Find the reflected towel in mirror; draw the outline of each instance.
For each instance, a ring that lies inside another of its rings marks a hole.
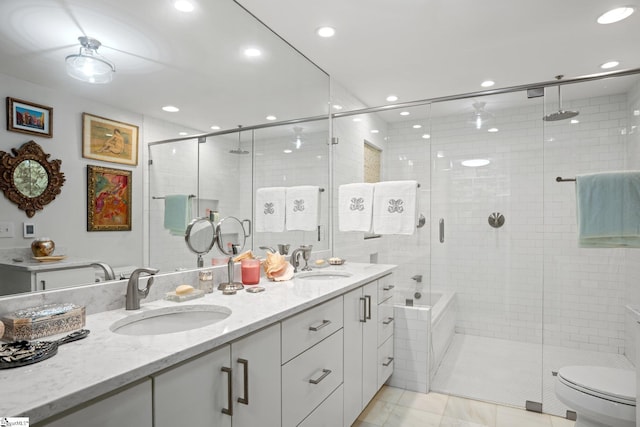
[[[320,186],[295,186],[287,188],[286,193],[286,229],[289,231],[297,230],[304,231],[313,231],[317,230],[319,219],[319,208]]]
[[[178,235],[183,236],[191,219],[191,203],[189,195],[167,195],[164,199],[164,228],[169,230],[172,235]]]
[[[256,192],[256,209],[255,232],[283,232],[285,229],[285,211],[286,191],[286,187],[268,187],[266,188],[259,188]]]
[[[372,223],[374,184],[370,183],[352,183],[339,186],[339,199],[338,203],[339,223],[339,230],[344,232],[349,231],[356,231],[367,232],[371,231]]]

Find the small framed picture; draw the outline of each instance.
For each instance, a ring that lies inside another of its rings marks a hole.
[[[106,118],[92,115],[87,113],[83,113],[83,157],[98,160],[135,166],[138,161],[138,126],[113,120]]]
[[[50,138],[53,136],[52,130],[53,112],[53,108],[21,100],[15,98],[7,97],[7,130]]]
[[[123,170],[87,165],[87,231],[131,231],[132,172],[128,170]]]

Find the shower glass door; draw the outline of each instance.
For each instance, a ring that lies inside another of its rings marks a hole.
[[[526,91],[433,104],[429,134],[431,167],[431,260],[430,279],[433,290],[453,297],[446,307],[433,307],[431,390],[452,395],[522,407],[535,407],[541,404],[543,276],[543,205],[542,98],[527,98]]]

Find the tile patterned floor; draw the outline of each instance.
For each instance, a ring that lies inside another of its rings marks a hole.
[[[532,427],[573,427],[575,422],[545,414],[539,414],[512,407],[499,405],[432,392],[426,394],[418,393],[388,386],[384,386],[360,415],[352,427]]]

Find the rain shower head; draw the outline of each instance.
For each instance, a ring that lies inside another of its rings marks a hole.
[[[575,117],[580,113],[577,111],[567,110],[563,110],[562,108],[561,87],[558,83],[558,111],[547,115],[543,116],[543,121],[557,121],[569,119]],[[555,79],[559,80],[563,78],[563,75],[558,75]]]
[[[238,125],[239,130],[238,133],[238,147],[235,149],[229,150],[229,153],[233,154],[244,155],[249,154],[250,152],[246,150],[242,150],[241,147],[241,131],[242,125]]]

